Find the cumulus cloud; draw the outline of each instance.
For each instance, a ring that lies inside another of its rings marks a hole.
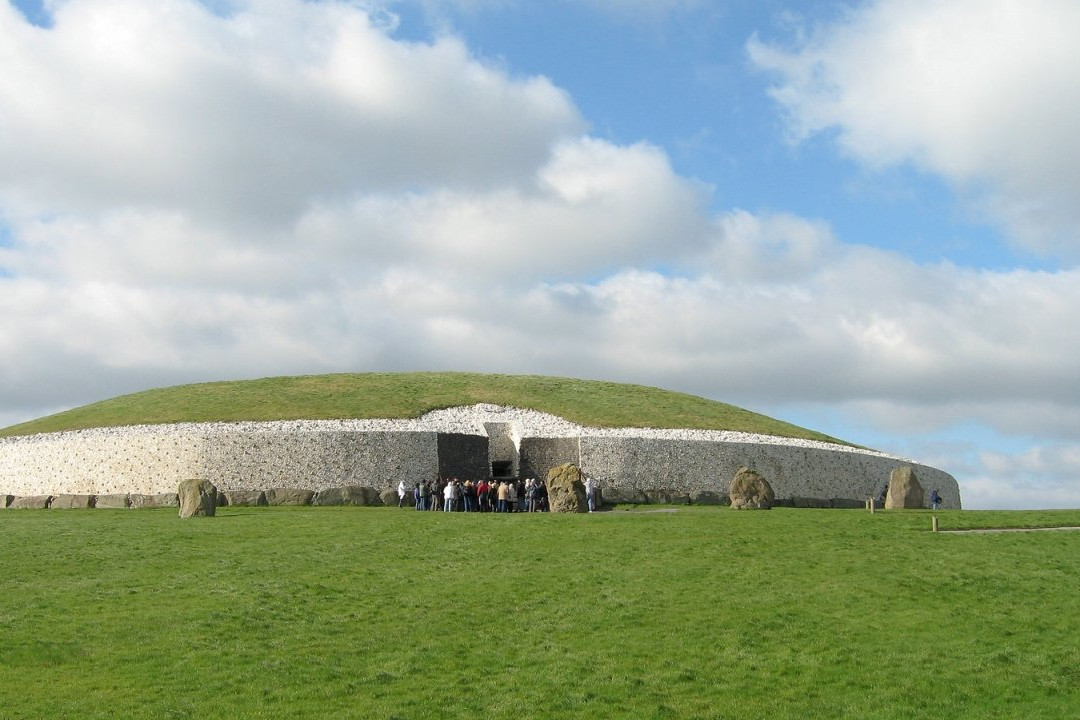
[[[799,39],[788,46],[752,39],[747,48],[758,67],[777,73],[780,80],[771,93],[787,112],[791,133],[796,140],[835,129],[838,143],[851,155],[875,167],[906,162],[943,177],[972,202],[976,212],[998,218],[1018,241],[1038,250],[1059,252],[1075,259],[1080,251],[1080,143],[1073,129],[1080,123],[1080,94],[1074,80],[1074,69],[1080,62],[1080,6],[1070,0],[879,0],[856,7],[835,23],[816,28],[799,28]]]
[[[127,391],[191,381],[344,370],[452,369],[556,374],[655,384],[767,409],[769,404],[839,407],[881,427],[926,428],[973,417],[1004,432],[1078,432],[1080,333],[1072,319],[1080,298],[1079,272],[984,271],[915,263],[894,253],[844,243],[825,221],[780,212],[714,211],[712,190],[677,174],[663,149],[644,143],[620,145],[590,137],[570,97],[542,77],[519,77],[480,61],[452,36],[425,43],[403,42],[359,3],[283,1],[234,4],[218,15],[193,0],[161,0],[150,5],[112,0],[69,0],[55,6],[52,29],[34,27],[4,2],[0,8],[0,135],[0,416],[10,422]],[[759,62],[804,67],[806,49],[794,53],[757,46]],[[913,150],[899,142],[874,151],[851,139],[852,150],[890,163]],[[1003,478],[1002,459],[972,464],[972,477]],[[837,122],[824,116],[803,128],[808,133]],[[1047,461],[1047,476],[1070,468]],[[975,163],[971,178],[991,177]]]
[[[346,3],[259,2],[221,18],[192,0],[163,0],[151,4],[71,0],[56,8],[54,26],[47,31],[29,24],[7,3],[0,5],[0,65],[20,70],[0,75],[0,191],[7,216],[69,211],[82,213],[119,205],[184,209],[215,220],[250,224],[283,222],[305,210],[312,199],[379,189],[423,189],[448,185],[491,189],[532,177],[534,167],[546,158],[553,141],[579,134],[583,122],[565,94],[541,77],[514,79],[471,58],[461,42],[449,37],[429,44],[391,40],[362,10]]]
[[[1080,446],[1072,443],[1039,445],[1018,453],[985,452],[980,455],[981,472],[974,473],[965,480],[965,491],[973,506],[988,509],[1039,508],[1075,508],[1080,506],[1080,482],[1062,482],[1061,478],[1075,478],[1080,476]]]

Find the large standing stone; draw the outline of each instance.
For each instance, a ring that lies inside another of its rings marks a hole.
[[[265,491],[266,495],[267,504],[272,506],[289,505],[310,505],[315,491],[292,488],[273,488]]]
[[[181,482],[178,488],[179,508],[179,517],[184,518],[198,516],[214,516],[216,511],[217,488],[210,480],[189,479]]]
[[[546,484],[548,492],[549,507],[552,512],[573,513],[587,513],[588,507],[584,484],[584,477],[580,468],[571,462],[550,468],[546,476]]]
[[[736,473],[730,485],[729,492],[732,508],[739,509],[771,509],[775,500],[775,493],[766,479],[758,473],[743,466]]]
[[[923,507],[924,492],[911,466],[902,466],[894,469],[890,474],[889,484],[885,502],[885,509],[918,509]]]
[[[13,496],[9,495],[0,495],[0,508],[7,508],[13,500]]]
[[[378,493],[374,488],[358,486],[343,486],[323,489],[317,492],[311,500],[311,505],[324,506],[335,506],[352,505],[365,506],[380,505],[381,501]]]

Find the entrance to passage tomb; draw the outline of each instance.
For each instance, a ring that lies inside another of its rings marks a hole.
[[[513,427],[510,423],[483,423],[488,437],[490,470],[492,477],[499,478],[517,477],[519,472],[520,460],[519,448]]]

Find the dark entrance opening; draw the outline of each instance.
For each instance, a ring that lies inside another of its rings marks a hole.
[[[513,469],[513,461],[493,461],[491,464],[491,471],[492,477],[499,478],[505,478],[512,477]]]

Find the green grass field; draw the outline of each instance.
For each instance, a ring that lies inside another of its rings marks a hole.
[[[612,511],[591,515],[449,515],[388,508],[221,508],[217,517],[180,520],[172,510],[0,511],[0,716],[4,718],[708,718],[1074,718],[1080,705],[1080,533],[932,534],[929,513],[775,509],[764,513],[695,507],[671,512]],[[942,527],[1080,525],[1080,511],[992,513],[939,512]]]
[[[434,409],[479,403],[489,403],[547,411],[586,426],[680,428],[731,430],[837,442],[835,438],[727,404],[691,395],[644,386],[553,377],[497,375],[462,373],[364,373],[265,378],[259,380],[207,383],[155,389],[102,401],[0,430],[0,437],[108,426],[189,422],[305,419],[382,418],[414,418]]]

